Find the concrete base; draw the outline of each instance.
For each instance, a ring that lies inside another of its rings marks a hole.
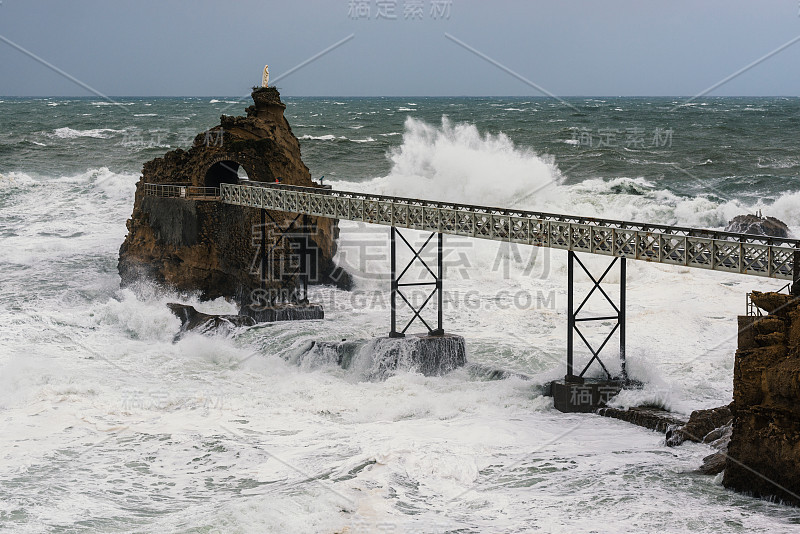
[[[379,338],[380,345],[385,349],[390,361],[394,360],[395,364],[405,361],[410,361],[419,372],[426,376],[435,376],[447,373],[466,364],[466,350],[464,338],[458,335],[446,334],[439,336],[431,336],[423,334],[416,334],[400,338]]]
[[[390,376],[397,370],[412,370],[428,376],[440,376],[466,364],[466,350],[464,337],[446,334],[442,336],[412,335],[401,338],[382,337],[370,340],[360,340],[336,342],[314,342],[295,357],[295,362],[302,366],[312,368],[322,365],[338,365],[345,369],[356,371],[368,380],[381,380]]]
[[[579,412],[584,413],[593,412],[597,409],[606,405],[621,390],[623,385],[622,381],[593,379],[585,379],[580,382],[566,382],[562,380],[551,382],[551,394],[554,399],[554,407],[558,410],[566,413]]]
[[[243,306],[240,310],[240,315],[251,317],[258,323],[281,321],[324,319],[324,311],[321,305],[312,303],[308,304],[287,304],[278,304],[266,307],[257,307]]]

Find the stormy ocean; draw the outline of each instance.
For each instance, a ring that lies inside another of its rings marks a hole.
[[[114,103],[95,98],[0,98],[0,532],[665,532],[797,532],[800,510],[726,491],[720,479],[694,472],[712,448],[696,443],[667,448],[662,434],[596,415],[556,413],[541,385],[565,374],[567,252],[455,238],[446,239],[445,328],[466,338],[470,365],[441,377],[427,377],[405,367],[378,381],[368,360],[347,369],[300,356],[312,340],[368,339],[388,333],[388,229],[343,221],[337,260],[356,280],[353,292],[315,285],[310,299],[325,305],[326,320],[264,325],[217,336],[189,335],[173,344],[180,323],[165,303],[183,301],[207,313],[237,313],[234,304],[162,292],[150,287],[120,290],[117,261],[142,164],[172,149],[189,147],[195,135],[216,124],[221,114],[241,115],[250,101],[208,96],[204,98],[123,98]],[[590,216],[722,229],[733,216],[759,211],[782,220],[800,238],[800,98],[701,98],[685,104],[678,98],[445,98],[294,98],[284,95],[287,116],[313,178],[339,189]],[[731,402],[737,315],[744,314],[747,291],[780,289],[781,281],[628,261],[628,367],[644,389],[624,392],[615,402],[621,406],[653,404],[682,414]],[[588,267],[603,270],[607,258],[584,258]],[[489,369],[510,371],[498,381]],[[618,368],[612,351],[603,358]]]

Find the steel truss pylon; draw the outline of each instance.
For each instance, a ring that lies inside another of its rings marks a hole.
[[[444,336],[443,321],[443,296],[442,292],[443,262],[443,233],[432,232],[419,249],[415,248],[395,227],[391,227],[390,235],[391,291],[390,299],[391,311],[391,324],[389,337],[404,337],[407,330],[417,319],[424,324],[430,336]],[[419,308],[414,306],[402,291],[403,287],[424,287],[433,285],[433,289]],[[434,280],[414,282],[401,282],[403,278],[417,259]],[[399,275],[397,273],[397,236],[414,255]],[[435,273],[424,260],[421,255],[434,236],[438,236],[437,241],[437,268]],[[399,294],[404,304],[412,311],[413,315],[406,325],[398,332],[397,325],[397,298]],[[431,301],[436,295],[438,308],[437,326],[434,330],[421,315],[423,310]]]
[[[628,379],[626,365],[625,345],[626,341],[626,257],[615,257],[600,277],[596,279],[580,260],[574,251],[568,251],[568,307],[567,360],[567,373],[564,380],[569,382],[582,381],[585,373],[591,366],[596,359],[609,379],[615,379],[599,357],[600,353],[616,331],[619,331],[619,354],[621,366],[621,374],[620,379],[626,383]],[[578,327],[578,323],[594,321],[610,321],[616,321],[612,329],[597,349],[589,342]],[[577,317],[596,290],[600,292],[615,311],[615,315],[595,317]],[[594,285],[578,307],[574,307],[574,263],[579,265],[585,274],[590,278]],[[573,333],[577,333],[593,356],[578,375],[574,375],[573,344]],[[604,279],[618,261],[620,266],[620,277],[619,304],[615,303],[601,286]]]

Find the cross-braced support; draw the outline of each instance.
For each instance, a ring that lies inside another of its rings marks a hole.
[[[261,209],[261,242],[260,247],[261,257],[260,274],[262,290],[266,290],[268,280],[278,280],[283,284],[299,282],[301,294],[281,295],[281,298],[288,297],[299,302],[307,302],[308,296],[309,261],[309,249],[308,242],[311,232],[311,225],[308,215],[298,213],[286,228],[282,228],[270,214],[267,210]],[[291,255],[297,256],[295,265],[291,265],[291,258],[282,257],[278,259],[280,271],[276,277],[275,269],[277,252],[281,246],[288,247]],[[267,218],[272,222],[269,226],[275,239],[269,246],[267,235]]]
[[[626,258],[622,257],[614,258],[600,277],[596,279],[578,258],[575,252],[569,250],[568,269],[568,323],[567,346],[567,372],[565,380],[569,382],[581,381],[583,376],[596,359],[610,380],[614,378],[598,356],[616,331],[619,330],[619,351],[621,366],[621,380],[627,382],[627,375],[625,354],[626,290]],[[578,327],[578,323],[592,321],[607,321],[615,320],[616,324],[598,348],[594,349]],[[613,308],[617,315],[595,317],[577,317],[584,307],[595,290],[599,291]],[[574,309],[574,266],[576,262],[591,280],[594,285],[578,307]],[[574,375],[573,358],[573,335],[575,331],[592,354],[592,358],[578,375]],[[620,265],[620,283],[619,306],[615,303],[601,286],[603,280],[618,261]]]
[[[410,326],[418,319],[424,324],[431,336],[444,336],[443,321],[443,302],[442,287],[443,265],[443,234],[434,232],[427,239],[422,246],[418,249],[411,245],[395,227],[391,227],[390,237],[391,257],[391,326],[389,337],[403,337]],[[415,307],[403,293],[401,287],[418,287],[420,286],[433,286],[433,289],[419,308]],[[404,283],[400,281],[417,259],[433,279],[432,281]],[[397,236],[414,255],[401,273],[397,275],[397,261],[396,246]],[[437,253],[437,269],[436,274],[423,259],[421,255],[434,236],[438,236]],[[396,322],[397,300],[398,294],[406,305],[414,314],[402,330],[398,331]],[[438,310],[437,329],[432,329],[421,313],[435,295],[437,298]]]

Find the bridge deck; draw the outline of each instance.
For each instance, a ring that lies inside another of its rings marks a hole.
[[[221,184],[219,196],[221,201],[229,204],[427,231],[447,234],[561,249],[661,263],[780,279],[792,280],[795,260],[800,264],[800,240],[673,226],[581,217],[511,209],[469,205],[276,184],[253,183],[249,185]],[[147,194],[154,194],[152,186]]]

